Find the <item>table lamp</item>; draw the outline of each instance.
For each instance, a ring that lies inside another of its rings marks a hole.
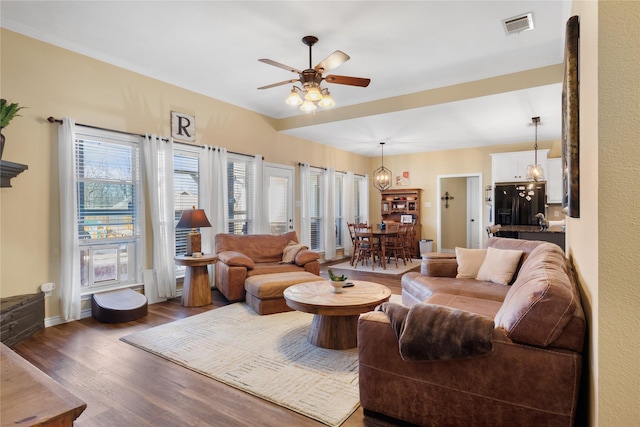
[[[201,234],[197,230],[197,228],[204,227],[212,227],[203,209],[196,209],[194,205],[191,210],[184,210],[176,228],[188,228],[192,230],[187,234],[186,247],[186,255],[191,256],[195,253],[201,253]]]

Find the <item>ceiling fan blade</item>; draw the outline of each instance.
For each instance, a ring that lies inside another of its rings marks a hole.
[[[368,86],[371,80],[367,78],[363,78],[346,76],[333,75],[329,75],[324,78],[325,81],[329,83],[348,85],[364,87]]]
[[[343,52],[339,50],[332,53],[315,66],[314,70],[321,72],[325,72],[335,68],[342,64],[350,59],[348,55]]]
[[[278,62],[268,59],[259,59],[259,61],[264,63],[278,67],[289,71],[292,72],[300,74],[302,72],[301,71],[293,67],[288,66]]]
[[[257,89],[266,89],[275,87],[283,85],[288,84],[299,82],[299,80],[297,79],[290,79],[292,80],[288,80],[272,84],[260,87]]]

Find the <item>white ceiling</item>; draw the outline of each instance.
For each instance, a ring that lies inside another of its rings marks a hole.
[[[379,156],[379,141],[386,141],[385,155],[533,141],[532,116],[540,116],[539,141],[561,138],[561,82],[547,82],[539,86],[509,88],[509,92],[484,94],[447,102],[429,102],[431,90],[559,64],[563,62],[564,28],[569,15],[570,1],[229,1],[4,1],[0,2],[0,22],[3,27],[277,119],[282,132],[368,156]],[[314,116],[290,119],[304,113],[283,103],[291,88],[287,85],[260,91],[258,87],[297,77],[292,73],[257,61],[263,57],[301,69],[308,68],[308,49],[300,40],[305,35],[315,35],[320,39],[313,49],[313,66],[337,49],[347,53],[352,59],[328,73],[372,79],[368,88],[322,83],[330,89],[337,106]],[[501,20],[530,12],[536,29],[507,37]],[[408,95],[425,91],[422,104],[405,106],[402,100]],[[365,103],[380,106],[374,115],[364,115],[358,105]],[[382,104],[375,101],[399,96]]]

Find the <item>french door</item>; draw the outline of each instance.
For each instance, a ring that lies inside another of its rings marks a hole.
[[[282,165],[265,163],[264,168],[264,189],[266,197],[264,199],[264,207],[267,214],[267,221],[269,228],[269,233],[274,234],[279,234],[294,230],[294,168]]]

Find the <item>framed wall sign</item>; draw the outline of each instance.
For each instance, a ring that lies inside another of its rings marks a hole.
[[[413,223],[413,215],[401,215],[400,220],[401,223]]]
[[[171,132],[172,138],[190,142],[195,142],[195,117],[192,115],[171,111]]]

